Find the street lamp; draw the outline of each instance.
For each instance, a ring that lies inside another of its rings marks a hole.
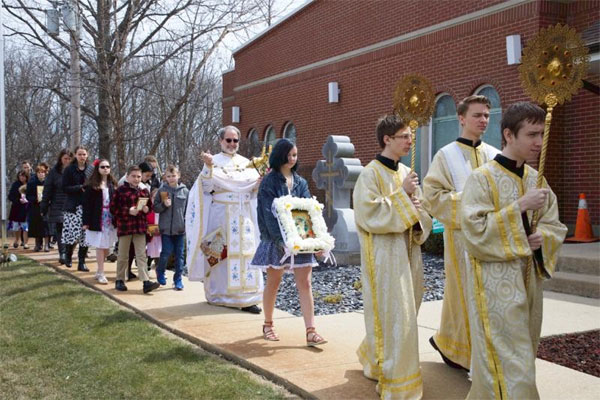
[[[79,49],[79,40],[80,36],[81,22],[78,4],[78,0],[50,0],[53,8],[46,11],[46,26],[48,34],[52,36],[56,36],[60,33],[61,18],[65,29],[69,33],[70,39],[70,77],[69,81],[71,101],[71,143],[73,147],[78,146],[81,142],[81,108],[80,103],[81,83]]]

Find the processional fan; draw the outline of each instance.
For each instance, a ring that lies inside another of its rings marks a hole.
[[[428,124],[433,113],[434,103],[434,93],[430,83],[425,77],[415,74],[406,76],[397,83],[394,95],[394,110],[400,117],[410,127],[412,139],[411,144],[411,153],[410,164],[411,172],[415,171],[416,145],[416,133],[419,125],[423,126]],[[410,261],[412,253],[412,226],[409,231],[408,253]]]
[[[572,95],[582,86],[589,63],[588,50],[578,33],[567,25],[558,24],[543,29],[529,41],[524,49],[519,69],[521,82],[525,91],[533,100],[541,105],[546,105],[546,114],[542,148],[539,161],[536,187],[540,189],[543,185],[544,171],[551,124],[554,107],[570,100]],[[550,273],[541,266],[537,265],[537,274],[542,277],[550,278]],[[539,217],[537,209],[533,214],[532,221],[532,232],[535,232]],[[528,265],[528,279],[532,262],[530,258]]]

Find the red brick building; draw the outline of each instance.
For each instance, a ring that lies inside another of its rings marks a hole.
[[[231,124],[234,106],[239,113],[239,122],[235,122],[247,139],[256,144],[282,137],[296,137],[302,174],[308,178],[317,160],[322,159],[321,148],[329,134],[349,135],[356,148],[356,155],[365,165],[379,151],[374,134],[375,122],[381,115],[392,112],[395,83],[408,73],[420,73],[430,80],[436,93],[436,109],[430,125],[420,129],[418,137],[418,173],[425,174],[435,151],[459,135],[455,108],[460,99],[475,93],[487,94],[493,100],[492,119],[483,140],[499,145],[501,111],[514,102],[528,99],[520,84],[518,66],[507,62],[507,36],[519,35],[523,47],[541,28],[561,22],[577,29],[586,38],[593,61],[585,89],[581,89],[569,103],[555,108],[547,165],[547,178],[559,198],[561,219],[571,226],[575,223],[579,192],[586,192],[593,225],[600,226],[600,102],[598,94],[598,22],[600,18],[600,1],[530,0],[460,0],[456,1],[428,0],[389,1],[379,0],[319,0],[309,2],[234,52],[235,69],[223,73],[223,124]],[[328,85],[335,81],[339,88],[339,102],[328,102]]]

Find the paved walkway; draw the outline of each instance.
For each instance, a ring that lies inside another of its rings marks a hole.
[[[127,283],[129,292],[117,292],[114,288],[116,263],[106,263],[106,270],[110,285],[99,285],[93,278],[93,272],[84,273],[58,265],[56,252],[38,253],[18,251],[22,254],[70,275],[132,309],[161,326],[213,352],[217,352],[305,397],[324,399],[377,399],[374,382],[364,378],[355,351],[364,335],[363,314],[358,312],[316,317],[317,330],[330,341],[320,348],[306,348],[303,319],[276,309],[274,318],[281,342],[264,342],[261,332],[262,315],[253,315],[222,307],[211,306],[206,304],[201,283],[184,280],[185,290],[178,292],[171,289],[171,272],[168,273],[168,285],[146,295],[142,295],[141,284],[138,280]],[[424,384],[424,399],[464,399],[469,389],[466,373],[450,369],[444,365],[437,353],[429,346],[428,339],[438,327],[441,313],[441,301],[423,303],[419,316],[419,348]],[[600,329],[600,300],[547,292],[544,296],[544,317],[541,336]],[[542,399],[597,399],[600,392],[600,378],[537,359],[537,377],[540,394]],[[89,259],[88,267],[95,272],[96,265]]]

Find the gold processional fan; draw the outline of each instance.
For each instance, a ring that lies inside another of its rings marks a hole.
[[[415,170],[416,144],[416,132],[419,125],[427,125],[433,113],[434,103],[434,93],[430,83],[425,77],[415,74],[405,76],[402,80],[397,83],[394,95],[394,111],[401,117],[404,122],[408,122],[411,132],[412,139],[411,144],[411,160],[410,164],[411,172]],[[412,227],[409,232],[408,252],[410,261],[412,252]]]
[[[535,102],[547,106],[543,142],[538,169],[537,188],[541,188],[543,183],[544,170],[553,110],[555,106],[570,100],[572,95],[583,85],[583,80],[588,69],[589,60],[587,48],[578,33],[567,25],[558,24],[541,30],[538,34],[529,41],[524,49],[519,69],[521,81],[525,91]],[[532,222],[532,229],[534,233],[538,220],[538,212],[534,211]],[[538,269],[538,273],[543,276],[551,277],[547,271]]]

